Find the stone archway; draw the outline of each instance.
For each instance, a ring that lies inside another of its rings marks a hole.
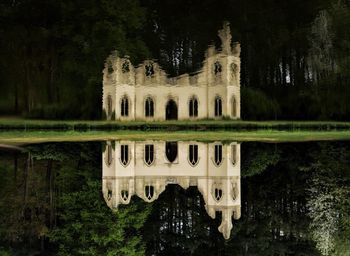
[[[178,108],[176,102],[172,99],[171,99],[167,102],[166,107],[166,120],[177,120],[178,118]]]

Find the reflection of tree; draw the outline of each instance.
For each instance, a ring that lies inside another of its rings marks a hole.
[[[59,224],[50,234],[50,238],[54,242],[59,245],[59,255],[143,255],[144,248],[139,231],[148,215],[149,207],[145,207],[145,203],[138,202],[122,208],[118,210],[115,214],[107,207],[101,195],[101,181],[92,181],[83,186],[83,188],[74,192],[64,193],[60,198]]]
[[[261,143],[257,143],[251,142],[253,143],[243,143],[241,149],[242,147],[242,176],[253,176],[262,172],[266,170],[267,167],[273,166],[278,162],[280,157],[280,153],[279,148],[275,146],[270,144]]]
[[[314,247],[314,243],[309,236],[307,211],[305,197],[305,185],[308,175],[299,171],[299,166],[307,162],[308,158],[304,152],[305,148],[314,149],[314,144],[281,144],[243,143],[242,148],[242,172],[245,176],[242,180],[242,217],[233,223],[233,233],[230,240],[225,241],[222,236],[217,230],[217,220],[211,220],[205,211],[204,204],[200,194],[196,188],[191,188],[186,191],[177,186],[168,186],[166,191],[160,195],[159,199],[155,202],[151,215],[146,223],[144,236],[147,242],[147,255],[167,255],[176,253],[178,255],[278,255],[320,255]]]
[[[313,239],[317,242],[317,248],[321,251],[323,255],[344,255],[342,253],[350,250],[350,182],[350,157],[348,145],[341,143],[336,144],[324,143],[320,143],[318,150],[311,153],[312,161],[310,165],[303,170],[310,172],[311,176],[309,186],[308,205],[309,215],[312,220],[310,227]]]
[[[0,210],[0,253],[10,250],[12,254],[25,255],[43,253],[48,253],[48,248],[55,254],[57,249],[63,256],[66,252],[76,255],[89,250],[102,252],[119,250],[118,255],[127,254],[131,252],[142,252],[143,248],[140,238],[137,238],[137,230],[141,227],[148,210],[140,208],[140,204],[129,206],[122,209],[116,214],[112,213],[101,196],[101,158],[101,143],[50,143],[28,146],[24,153],[7,153],[0,156]],[[121,251],[123,247],[126,251]],[[111,245],[114,241],[115,245]]]

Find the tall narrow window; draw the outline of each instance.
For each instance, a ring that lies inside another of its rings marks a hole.
[[[189,161],[192,166],[195,166],[198,162],[198,145],[189,145]]]
[[[215,116],[218,117],[222,116],[222,101],[220,97],[218,95],[215,99]]]
[[[237,113],[236,108],[236,101],[234,96],[232,96],[231,105],[232,103],[231,110],[232,114],[231,112],[232,117],[236,117],[237,114],[236,111]]]
[[[221,200],[223,193],[222,189],[216,188],[215,187],[214,193],[214,197],[217,202],[219,202]]]
[[[147,144],[146,146],[145,144],[144,159],[144,160],[147,165],[151,165],[153,163],[154,159],[154,145],[152,144]]]
[[[145,116],[148,117],[153,117],[154,115],[154,103],[152,99],[153,98],[148,97],[145,102]]]
[[[129,150],[128,145],[121,145],[120,159],[122,164],[125,166],[128,164],[129,160]]]
[[[216,61],[214,64],[214,71],[215,75],[217,75],[221,73],[222,71],[222,67],[219,61]]]
[[[215,145],[214,156],[214,161],[217,166],[219,166],[221,164],[222,160],[222,145]]]
[[[129,114],[129,102],[127,97],[125,96],[124,96],[121,101],[121,116],[128,116]]]
[[[198,115],[198,100],[194,96],[190,99],[189,104],[189,116],[192,117],[197,117]]]
[[[107,100],[107,116],[110,117],[111,117],[112,113],[112,99],[111,95],[108,95]]]
[[[153,198],[154,194],[154,187],[150,185],[146,185],[145,188],[145,195],[148,200],[151,200]]]
[[[106,162],[107,166],[110,166],[112,162],[113,158],[112,157],[112,145],[108,144],[107,143],[107,147]]]
[[[237,145],[232,145],[231,148],[231,160],[233,165],[235,165],[237,161]]]

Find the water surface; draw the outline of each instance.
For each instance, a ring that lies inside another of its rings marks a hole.
[[[48,143],[20,146],[16,148],[1,148],[0,157],[0,254],[17,255],[108,255],[218,255],[348,255],[350,248],[350,142],[271,143],[223,141],[208,142],[188,141],[124,141],[68,143]]]

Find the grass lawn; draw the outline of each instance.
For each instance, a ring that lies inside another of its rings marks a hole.
[[[286,131],[264,130],[260,130],[256,131],[245,131],[241,132],[223,131],[208,131],[202,132],[186,131],[164,132],[125,131],[89,131],[85,132],[71,131],[8,131],[0,132],[0,143],[5,144],[13,144],[34,143],[51,142],[74,141],[91,141],[114,140],[186,140],[211,141],[219,140],[242,141],[284,142],[320,141],[331,140],[350,140],[350,130],[344,131]]]
[[[123,122],[117,121],[70,121],[60,120],[56,121],[52,120],[33,120],[10,118],[0,118],[0,129],[5,130],[45,130],[85,131],[98,130],[131,130],[150,131],[175,130],[179,131],[192,130],[200,131],[225,130],[237,131],[248,130],[269,129],[280,130],[311,130],[315,131],[338,130],[350,130],[350,122],[320,121],[253,121],[231,120],[212,120],[182,121],[156,121],[152,122],[136,121]]]

